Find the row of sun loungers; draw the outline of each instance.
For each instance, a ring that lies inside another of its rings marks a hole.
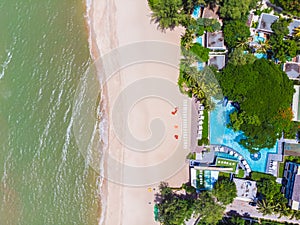
[[[217,146],[219,147],[216,147],[213,149],[217,152],[221,152],[228,153],[230,155],[235,157],[240,161],[247,172],[248,173],[252,172],[250,167],[245,159],[243,159],[242,155],[241,155],[234,151],[230,150],[228,151],[225,147],[221,146],[222,147]]]
[[[276,161],[270,160],[269,168],[268,172],[272,174],[277,171],[277,166],[278,162]]]
[[[198,115],[198,124],[197,135],[197,139],[201,140],[202,138],[203,123],[204,117],[204,107],[201,103],[199,106]]]

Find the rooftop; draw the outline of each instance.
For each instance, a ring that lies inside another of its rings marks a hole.
[[[262,13],[260,18],[259,21],[258,28],[256,29],[262,30],[268,32],[272,32],[271,26],[273,22],[274,23],[278,18],[278,16],[271,15],[271,14]]]
[[[207,48],[214,49],[226,49],[224,42],[223,32],[221,31],[216,32],[212,33],[208,32],[207,35]]]
[[[212,65],[216,67],[219,70],[223,69],[225,66],[225,55],[210,55],[209,58],[208,65]]]
[[[300,65],[299,63],[289,62],[284,64],[284,70],[290,79],[299,79],[300,73]]]
[[[284,153],[285,155],[300,156],[300,144],[294,143],[286,143],[285,141],[284,146]]]
[[[293,191],[292,200],[295,201],[300,202],[300,187],[299,189],[300,185],[300,175],[296,175],[295,178]]]
[[[288,28],[289,30],[289,35],[293,35],[294,31],[294,29],[300,26],[300,20],[293,20],[290,24]]]
[[[298,85],[294,85],[295,92],[293,96],[292,108],[293,114],[294,118],[293,116],[293,121],[300,121],[300,107],[299,109],[300,105],[299,103],[300,93],[300,86]]]
[[[237,190],[237,197],[239,200],[250,201],[255,199],[257,194],[257,189],[256,182],[254,181],[247,180],[234,178],[233,180],[236,186]]]

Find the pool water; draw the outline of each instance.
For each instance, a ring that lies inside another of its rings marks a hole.
[[[194,8],[192,15],[195,19],[199,18],[200,12],[200,6],[198,6]]]
[[[243,133],[239,131],[240,132],[235,132],[231,129],[227,128],[226,124],[227,125],[229,121],[229,116],[233,109],[235,108],[229,104],[225,107],[221,104],[216,104],[215,108],[210,114],[210,143],[216,145],[222,145],[231,148],[243,156],[243,157],[248,163],[252,171],[265,172],[267,159],[269,153],[277,153],[277,143],[273,148],[269,149],[262,149],[260,152],[260,158],[258,159],[252,160],[253,156],[252,157],[248,150],[239,144],[239,140],[243,137]]]
[[[258,36],[254,36],[254,42],[258,42],[257,43],[261,42],[265,42],[265,38],[263,37]]]
[[[202,71],[204,68],[205,64],[202,62],[198,62],[198,70]]]
[[[267,54],[261,53],[254,53],[254,56],[259,59],[263,59],[261,58],[267,59]]]
[[[200,44],[202,47],[203,45],[203,36],[200,36],[196,38],[196,42]]]

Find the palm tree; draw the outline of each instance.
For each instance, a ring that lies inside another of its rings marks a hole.
[[[182,46],[187,49],[191,49],[190,48],[193,44],[194,37],[195,39],[194,32],[192,30],[188,29],[186,29],[185,34],[181,36],[181,46]]]
[[[180,0],[160,0],[156,1],[156,4],[150,3],[149,2],[152,12],[151,17],[152,17],[151,21],[155,23],[158,23],[158,28],[162,30],[163,31],[167,29],[173,29],[181,23],[181,22],[185,17],[185,15],[181,13],[182,7],[182,1]],[[151,2],[153,1],[148,1]]]
[[[271,49],[271,45],[269,43],[267,39],[265,42],[261,41],[259,41],[259,47],[257,52],[266,53],[267,53],[268,50]]]
[[[263,198],[263,200],[258,202],[258,206],[257,210],[264,215],[269,215],[273,214],[274,206],[265,200]]]
[[[235,47],[239,48],[246,49],[248,48],[248,42],[249,44],[248,40],[243,39],[239,38],[237,40],[237,46]]]
[[[290,215],[291,213],[291,212],[290,208],[288,208],[285,202],[279,202],[275,205],[274,210],[275,212],[279,214],[278,218],[281,218],[282,216],[286,217]]]
[[[300,26],[296,28],[295,27],[293,31],[295,32],[293,33],[295,37],[300,37]]]

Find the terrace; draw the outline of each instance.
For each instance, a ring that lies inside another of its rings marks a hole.
[[[225,64],[225,59],[226,59],[225,55],[210,55],[209,58],[208,65],[213,66],[214,66],[219,70],[223,69],[224,68],[226,63]]]
[[[212,33],[210,32],[207,33],[207,48],[214,50],[215,49],[222,50],[226,50],[226,48],[224,43],[224,39],[223,32],[221,31],[220,31]]]
[[[271,33],[273,32],[271,28],[271,26],[278,18],[278,16],[275,16],[270,14],[262,13],[260,18],[259,21],[258,27],[257,30],[260,30],[266,32]]]
[[[234,178],[233,181],[235,183],[237,190],[237,197],[236,199],[244,201],[252,201],[256,199],[257,192],[257,188],[256,183],[257,182],[248,180]]]

